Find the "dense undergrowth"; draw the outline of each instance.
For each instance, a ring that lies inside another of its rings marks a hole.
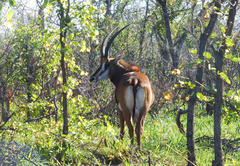
[[[6,130],[0,131],[1,136],[0,153],[0,165],[9,165],[13,164],[20,165],[150,165],[185,165],[187,157],[186,144],[186,139],[185,135],[181,134],[175,122],[175,112],[164,109],[156,117],[148,116],[145,124],[142,142],[143,148],[143,152],[135,152],[131,150],[129,137],[127,127],[124,141],[120,141],[119,136],[119,127],[118,122],[115,124],[111,123],[111,117],[107,116],[99,117],[93,117],[88,114],[92,109],[87,103],[79,98],[69,101],[69,135],[62,135],[63,124],[61,111],[59,111],[59,120],[56,124],[53,117],[44,119],[39,122],[34,122],[24,123],[26,115],[24,111],[19,111],[13,105],[12,110],[16,110],[14,116],[6,123],[6,128],[11,128],[15,130]],[[213,137],[213,116],[201,115],[204,111],[199,108],[196,113],[195,126],[196,154],[198,165],[210,165],[214,158]],[[240,122],[236,119],[232,119],[229,123],[223,116],[222,127],[223,150],[224,162],[225,165],[240,165]],[[182,116],[181,120],[185,128],[187,123],[186,116]],[[62,162],[57,160],[58,154],[63,154]],[[64,142],[67,148],[64,150],[62,146]]]

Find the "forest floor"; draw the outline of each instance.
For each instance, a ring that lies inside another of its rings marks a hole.
[[[48,118],[40,122],[22,123],[20,118],[16,117],[9,121],[7,127],[15,128],[17,130],[4,130],[0,131],[0,166],[11,165],[102,165],[177,165],[187,165],[186,135],[180,133],[175,121],[175,113],[171,112],[167,112],[154,118],[148,115],[144,128],[142,142],[143,150],[139,152],[129,150],[130,144],[130,140],[128,134],[128,130],[126,127],[126,133],[123,141],[119,141],[119,127],[118,122],[115,124],[107,120],[112,118],[106,116],[105,124],[104,126],[101,119],[94,119],[90,120],[73,114],[69,120],[69,135],[61,135],[62,127],[62,122],[55,124],[53,120],[50,123]],[[196,159],[198,165],[210,165],[214,159],[213,116],[203,116],[199,114],[195,119],[195,127]],[[231,120],[222,118],[222,141],[224,165],[240,165],[240,122],[236,119]],[[64,153],[63,161],[57,161],[57,155]],[[181,119],[185,129],[187,120],[185,115]],[[64,140],[67,145],[67,150],[63,151],[62,144]],[[134,145],[136,147],[136,140]]]

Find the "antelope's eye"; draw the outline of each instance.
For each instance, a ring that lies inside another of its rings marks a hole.
[[[111,65],[109,64],[111,63],[107,62],[105,64],[105,70]]]

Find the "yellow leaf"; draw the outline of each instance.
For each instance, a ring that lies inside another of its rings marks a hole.
[[[79,51],[81,52],[85,52],[86,50],[86,45],[83,45],[80,49]]]
[[[204,18],[208,19],[210,16],[209,12],[208,14],[207,12],[204,17]]]
[[[164,95],[164,99],[168,101],[169,100],[172,98],[172,93],[170,92],[166,94],[165,92],[166,95]]]
[[[7,21],[11,20],[13,16],[13,11],[9,11],[7,15]]]
[[[172,72],[173,75],[180,75],[180,70],[178,69],[174,69]]]
[[[88,72],[81,71],[80,75],[81,75],[84,76],[82,75],[87,76],[88,74]]]

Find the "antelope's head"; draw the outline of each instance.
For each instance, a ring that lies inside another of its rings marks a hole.
[[[121,60],[123,54],[123,50],[118,53],[115,58],[110,58],[109,59],[108,54],[110,47],[117,35],[127,27],[130,25],[127,25],[120,30],[115,33],[109,41],[108,44],[107,43],[107,41],[112,34],[117,28],[113,29],[105,38],[103,41],[101,48],[101,53],[100,66],[96,71],[90,78],[90,82],[96,82],[100,80],[103,80],[109,78],[112,73],[113,75],[115,71],[114,70],[115,66],[118,64],[119,60]],[[107,46],[105,45],[107,44]]]

